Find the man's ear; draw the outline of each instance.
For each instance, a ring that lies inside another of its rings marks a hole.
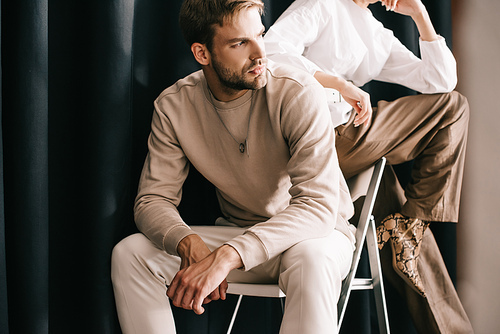
[[[191,50],[197,62],[201,64],[202,65],[209,65],[210,61],[210,53],[207,48],[206,45],[199,43],[193,43],[191,46]]]

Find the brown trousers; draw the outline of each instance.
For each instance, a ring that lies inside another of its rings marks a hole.
[[[433,221],[457,222],[469,116],[469,107],[466,99],[456,91],[448,94],[420,95],[405,97],[392,102],[381,101],[375,109],[370,123],[356,128],[352,124],[353,118],[345,125],[337,127],[336,145],[342,170],[347,178],[369,167],[380,158],[385,156],[389,164],[397,164],[414,160],[412,179],[404,192],[391,168],[386,169],[374,210],[375,219],[378,223],[389,214],[399,212],[408,216]],[[418,333],[473,333],[472,327],[450,278],[438,247],[431,230],[427,228],[422,244],[418,267],[428,298],[423,298],[407,285],[392,268],[392,255],[390,247],[385,247],[381,252],[384,279],[393,286],[405,300]]]
[[[388,164],[393,165],[413,160],[412,180],[405,190],[406,202],[403,206],[401,213],[407,216],[432,221],[457,222],[464,163],[466,142],[468,129],[469,109],[466,98],[456,92],[445,94],[405,96],[393,102],[381,101],[374,110],[371,121],[358,127],[352,126],[353,116],[348,124],[337,127],[336,146],[339,158],[340,166],[346,178],[350,177],[369,167],[382,157],[386,157]]]

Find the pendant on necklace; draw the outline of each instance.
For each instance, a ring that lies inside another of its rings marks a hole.
[[[242,153],[246,152],[245,151],[245,145],[244,143],[240,143],[239,146],[239,151]]]

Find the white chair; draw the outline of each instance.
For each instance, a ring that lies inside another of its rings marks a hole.
[[[390,333],[382,276],[381,267],[376,238],[376,231],[375,222],[372,213],[373,208],[385,165],[387,159],[383,158],[367,170],[347,180],[353,203],[363,195],[365,198],[358,221],[356,235],[356,248],[353,255],[353,261],[348,276],[343,280],[341,294],[338,303],[338,330],[340,330],[349,298],[352,290],[373,290],[379,326],[380,334]],[[277,284],[229,283],[227,293],[239,295],[227,333],[231,333],[243,296],[270,297],[281,298],[282,308],[284,307],[283,298],[286,297]],[[371,274],[371,278],[355,278],[355,277],[365,240],[368,253]]]

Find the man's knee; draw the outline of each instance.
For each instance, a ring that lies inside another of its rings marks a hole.
[[[141,233],[136,233],[125,238],[118,243],[113,249],[111,259],[111,275],[112,281],[117,280],[119,272],[123,272],[123,269],[130,268],[138,259],[138,254],[143,253],[143,249],[148,246],[145,244],[150,241]]]
[[[311,278],[325,276],[340,280],[347,274],[352,258],[352,249],[346,242],[346,249],[333,249],[318,239],[313,239],[302,242],[294,246],[287,251],[283,260],[285,265],[300,267],[301,276]]]

